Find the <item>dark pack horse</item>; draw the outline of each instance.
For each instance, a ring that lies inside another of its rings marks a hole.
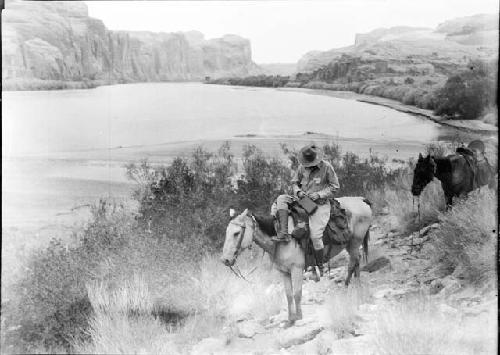
[[[481,165],[474,166],[473,160],[468,161],[463,154],[456,153],[440,158],[429,155],[424,158],[420,153],[414,172],[413,183],[411,189],[412,194],[419,197],[424,188],[435,178],[440,180],[444,193],[447,207],[452,206],[453,197],[458,197],[463,196],[475,189],[487,184],[491,187],[494,181],[493,176],[493,170],[487,161],[482,162]]]

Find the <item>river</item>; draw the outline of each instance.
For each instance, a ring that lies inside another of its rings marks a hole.
[[[169,159],[176,153],[192,147],[189,142],[219,142],[236,136],[267,137],[280,135],[282,139],[267,138],[267,144],[276,140],[289,141],[290,137],[308,132],[316,132],[333,136],[345,147],[358,153],[376,147],[385,147],[384,153],[392,152],[391,157],[406,158],[422,150],[423,145],[450,136],[450,130],[432,122],[384,107],[345,99],[265,88],[255,88],[209,85],[198,83],[145,83],[107,86],[83,90],[3,92],[2,119],[2,221],[2,227],[38,227],[46,223],[57,225],[72,208],[93,202],[100,196],[127,197],[133,186],[124,178],[124,162],[150,156],[154,150],[156,160]],[[256,146],[264,140],[255,139]]]

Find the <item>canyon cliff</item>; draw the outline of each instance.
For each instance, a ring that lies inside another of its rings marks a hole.
[[[220,38],[206,40],[202,33],[194,31],[189,32],[163,33],[118,31],[108,30],[102,21],[88,16],[87,6],[82,2],[23,2],[14,0],[7,2],[6,7],[2,14],[2,62],[2,79],[4,89],[22,89],[26,87],[36,90],[38,83],[59,81],[68,82],[84,82],[96,85],[104,83],[197,80],[201,80],[208,76],[212,77],[248,75],[257,66],[252,62],[250,41],[235,35],[226,35]]]
[[[401,26],[389,28],[380,28],[364,34],[356,34],[353,45],[326,51],[312,51],[305,54],[299,61],[297,65],[298,72],[308,73],[337,61],[345,62],[347,57],[368,63],[376,63],[380,66],[390,67],[397,72],[403,70],[411,72],[420,66],[425,66],[425,72],[444,69],[463,65],[474,59],[490,59],[498,56],[498,14],[481,14],[447,21],[433,29],[429,28]]]

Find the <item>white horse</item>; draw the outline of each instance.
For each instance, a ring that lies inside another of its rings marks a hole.
[[[226,266],[232,266],[240,253],[254,242],[268,253],[282,275],[288,304],[288,325],[292,325],[295,321],[302,318],[301,302],[303,274],[305,263],[305,255],[298,242],[294,239],[287,243],[276,243],[271,240],[272,236],[276,234],[272,217],[263,217],[254,216],[247,208],[245,211],[231,220],[228,225],[221,260]],[[372,212],[369,202],[361,197],[345,197],[337,199],[341,207],[346,210],[348,218],[349,238],[345,244],[337,245],[331,245],[325,249],[325,260],[329,260],[345,248],[348,252],[350,257],[348,268],[348,273],[345,283],[347,287],[354,271],[355,277],[359,277],[360,246],[362,245],[366,258],[368,254],[369,229],[372,222]]]

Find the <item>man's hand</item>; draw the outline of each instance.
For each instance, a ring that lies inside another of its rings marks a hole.
[[[313,201],[315,201],[320,198],[320,195],[316,192],[312,193],[308,195]]]
[[[306,195],[305,192],[304,192],[300,190],[298,191],[297,192],[297,197],[300,198],[304,197]]]

